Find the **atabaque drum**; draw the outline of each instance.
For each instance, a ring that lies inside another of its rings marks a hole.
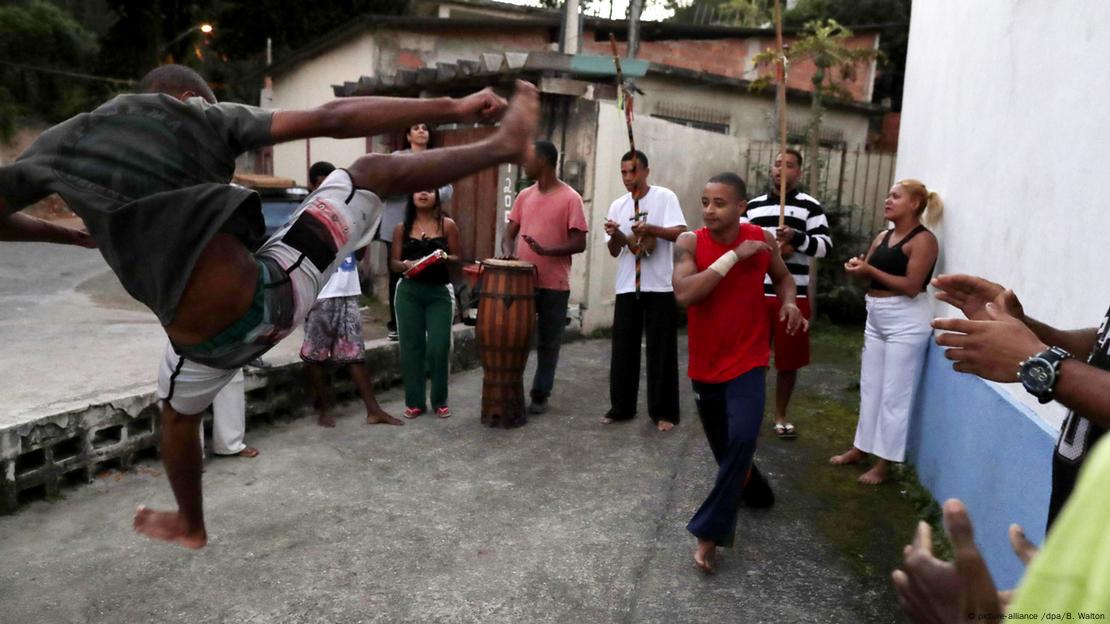
[[[479,299],[476,332],[479,357],[484,371],[481,422],[487,426],[509,428],[522,425],[526,423],[523,377],[535,323],[535,303],[534,294],[536,269],[532,263],[509,260],[489,259],[481,262],[479,281]]]

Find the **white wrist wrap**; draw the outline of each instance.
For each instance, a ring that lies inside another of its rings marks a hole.
[[[734,250],[729,250],[710,265],[708,269],[718,273],[721,277],[725,277],[729,270],[740,260]]]

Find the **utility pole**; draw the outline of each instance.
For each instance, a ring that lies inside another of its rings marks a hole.
[[[634,59],[637,55],[640,41],[640,18],[643,6],[643,0],[631,0],[630,7],[628,31],[628,43],[627,56]]]
[[[581,27],[580,0],[565,0],[563,7],[562,20],[562,37],[560,43],[560,52],[567,54],[578,54],[581,50]]]

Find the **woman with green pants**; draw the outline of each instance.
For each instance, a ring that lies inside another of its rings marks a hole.
[[[454,221],[443,214],[438,190],[416,192],[409,197],[404,221],[395,227],[391,247],[391,270],[404,275],[396,287],[395,301],[402,373],[405,390],[405,418],[414,418],[426,412],[426,379],[431,377],[431,405],[438,417],[447,419],[451,414],[447,405],[449,359],[451,343],[451,329],[454,312],[454,295],[446,263],[458,261],[459,231]],[[417,272],[406,273],[423,258],[437,251],[447,254],[440,261]]]

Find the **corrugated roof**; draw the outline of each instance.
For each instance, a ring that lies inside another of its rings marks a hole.
[[[558,76],[582,80],[615,79],[615,68],[612,57],[586,54],[570,55],[551,52],[504,52],[480,54],[477,59],[462,59],[454,63],[437,63],[435,68],[429,67],[413,70],[398,70],[393,74],[361,77],[332,87],[335,97],[370,96],[418,96],[425,92],[456,93],[499,84],[508,84],[518,78],[534,80],[546,76]],[[751,81],[662,64],[627,58],[621,60],[624,75],[628,78],[647,76],[663,77],[712,85],[732,87],[747,92]],[[871,114],[886,111],[884,107],[873,104],[826,99],[825,105],[830,108]],[[788,99],[808,102],[812,96],[810,92],[797,89],[788,89]],[[762,95],[772,98],[775,91],[768,89]]]

